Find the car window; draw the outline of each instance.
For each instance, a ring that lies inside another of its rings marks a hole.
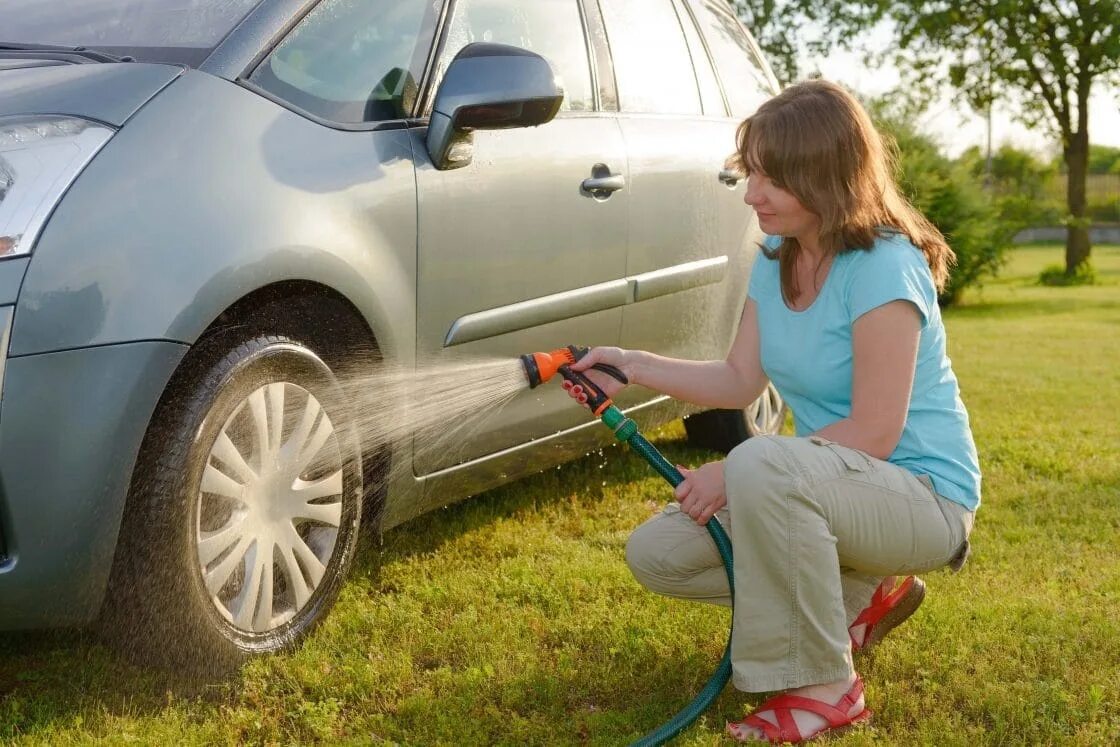
[[[677,5],[700,91],[704,115],[716,117],[727,117],[727,112],[725,102],[708,53],[699,34],[692,14],[686,6]]]
[[[253,73],[250,80],[275,95],[315,115],[340,123],[356,123],[410,117],[418,92],[418,84],[434,31],[441,0],[324,0],[288,35]]]
[[[559,78],[566,94],[560,110],[588,111],[594,108],[588,51],[578,0],[458,0],[440,59],[439,70],[440,76],[457,53],[466,45],[475,42],[487,42],[511,45],[532,51],[546,58]]]
[[[738,21],[728,9],[727,3],[722,0],[690,0],[698,21],[706,39],[733,117],[744,118],[753,114],[761,103],[772,95],[771,86],[765,67]]]
[[[696,80],[680,23],[671,0],[602,0],[601,5],[612,56],[622,111],[680,114],[701,114],[701,106]]]

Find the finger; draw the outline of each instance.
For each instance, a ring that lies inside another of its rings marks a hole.
[[[707,508],[705,512],[705,516],[703,518],[705,523],[717,514],[722,509],[726,506],[726,497],[722,496],[713,501]]]
[[[704,509],[696,520],[698,524],[703,525],[707,524],[715,514],[717,510],[713,504]]]
[[[592,349],[579,360],[570,365],[571,369],[578,372],[586,370],[598,361],[601,354],[598,348],[590,348]]]
[[[684,503],[691,491],[691,486],[687,481],[679,484],[674,490],[674,496],[676,500],[682,504],[682,510],[684,507]]]
[[[565,379],[566,380],[562,380],[562,388],[566,390],[570,390],[572,388],[573,384],[569,381]]]

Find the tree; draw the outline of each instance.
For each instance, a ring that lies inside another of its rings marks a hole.
[[[812,40],[810,49],[823,49],[835,45],[850,49],[869,29],[886,22],[894,29],[898,51],[895,62],[925,92],[945,81],[977,111],[985,111],[994,97],[1002,96],[1018,104],[1017,115],[1027,126],[1045,126],[1061,144],[1064,165],[1068,175],[1066,273],[1072,276],[1091,254],[1085,205],[1089,149],[1089,102],[1094,86],[1120,86],[1120,3],[1113,0],[829,0],[729,0],[762,39],[762,47],[779,61],[779,69],[789,73],[791,56],[785,54],[773,35],[787,35],[811,21],[823,30],[823,38]]]

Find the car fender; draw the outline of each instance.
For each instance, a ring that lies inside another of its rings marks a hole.
[[[416,206],[411,144],[404,128],[359,133],[334,130],[306,119],[236,84],[190,70],[137,113],[102,150],[62,199],[39,240],[21,290],[11,337],[12,356],[144,340],[163,340],[193,344],[220,313],[256,289],[285,280],[307,280],[328,286],[347,298],[366,319],[384,354],[406,363],[415,356]]]

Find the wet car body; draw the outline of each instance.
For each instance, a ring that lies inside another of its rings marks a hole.
[[[337,117],[262,73],[334,1],[267,0],[248,4],[213,45],[155,49],[116,43],[99,49],[126,62],[94,60],[62,49],[0,50],[0,128],[55,127],[60,143],[100,137],[78,155],[33,229],[0,258],[0,341],[4,347],[0,439],[0,629],[85,625],[112,603],[130,604],[127,579],[151,574],[159,558],[130,568],[130,533],[149,532],[162,514],[148,479],[168,464],[161,450],[200,448],[199,481],[211,472],[206,446],[189,443],[223,390],[194,369],[240,375],[238,330],[251,330],[257,357],[324,364],[306,380],[259,378],[260,392],[279,381],[291,396],[330,401],[315,385],[357,353],[409,369],[474,357],[499,357],[568,344],[617,344],[685,357],[721,357],[734,331],[759,233],[742,200],[742,182],[723,167],[738,119],[712,65],[712,23],[736,24],[705,0],[667,1],[693,65],[695,105],[687,112],[629,111],[618,75],[623,45],[608,42],[609,0],[570,2],[586,41],[588,78],[583,97],[543,126],[474,131],[466,164],[433,163],[428,128],[439,85],[460,46],[455,19],[469,18],[468,3],[434,2],[425,7],[407,74],[390,78],[402,94],[369,101],[398,108],[394,116]],[[455,454],[415,457],[408,439],[390,445],[393,461],[412,465],[389,485],[377,484],[370,455],[387,445],[363,443],[348,457],[344,418],[336,416],[340,506],[325,523],[334,532],[359,521],[346,496],[355,491],[382,531],[431,509],[582,454],[611,438],[556,388],[521,396]],[[224,630],[238,652],[276,649],[297,638],[308,625],[274,634],[318,598],[280,589],[302,601],[272,618],[258,598],[248,603],[220,579],[206,589],[207,563],[225,563],[200,548],[232,520],[223,513],[208,530],[198,513],[205,500],[178,508],[185,550],[202,552],[202,578],[176,592],[221,601],[194,622]],[[680,415],[680,409],[647,391],[633,390],[619,402],[644,424]],[[758,70],[758,101],[773,90],[773,78],[738,25],[730,27]],[[257,395],[247,389],[212,428],[216,444]],[[586,180],[614,174],[624,187],[593,195],[580,187]],[[179,400],[195,404],[198,421],[173,420]],[[311,590],[317,582],[305,561],[289,561],[287,573],[305,574]],[[702,335],[687,321],[699,307],[711,315]],[[282,549],[306,552],[295,538],[277,550],[277,573],[284,572]],[[327,573],[346,569],[327,552],[320,558]],[[331,606],[326,593],[307,625]]]

